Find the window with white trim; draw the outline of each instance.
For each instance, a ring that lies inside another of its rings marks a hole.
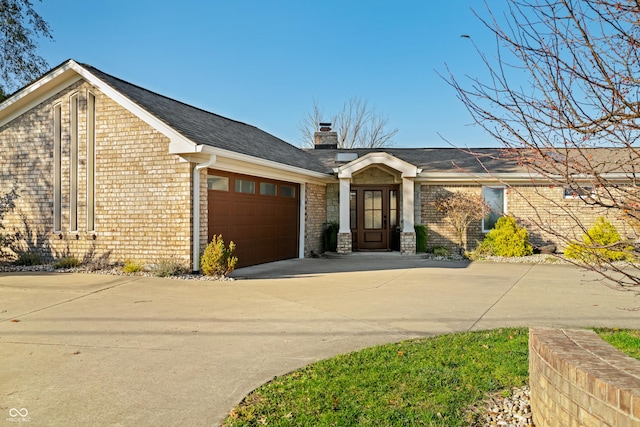
[[[87,201],[87,209],[86,213],[87,219],[87,231],[91,232],[95,231],[95,145],[96,141],[95,136],[95,95],[87,90],[87,146],[86,161],[87,169],[86,173]]]
[[[53,202],[53,232],[61,232],[62,222],[62,162],[61,158],[62,152],[62,111],[61,104],[57,104],[53,106],[54,124],[54,145],[53,149],[54,171]]]
[[[507,211],[506,206],[506,191],[505,187],[482,187],[482,196],[484,201],[488,208],[482,221],[482,232],[488,232],[493,228],[500,217],[505,215]]]
[[[78,210],[78,95],[77,93],[70,96],[70,154],[69,177],[70,182],[69,191],[70,191],[69,196],[70,201],[69,208],[69,231],[74,232],[78,232],[78,220],[77,216]]]
[[[565,187],[563,190],[564,194],[563,195],[564,199],[578,199],[593,198],[595,194],[593,187],[589,186],[582,187],[578,187],[574,188],[570,187]]]

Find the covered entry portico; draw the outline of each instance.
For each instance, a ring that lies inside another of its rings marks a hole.
[[[395,231],[399,229],[399,248],[401,253],[412,254],[416,252],[416,245],[414,223],[414,180],[421,170],[413,165],[386,153],[369,153],[336,169],[339,180],[339,227],[337,253],[350,253],[354,250],[391,250]],[[380,169],[385,172],[389,178],[389,182],[354,183],[354,176],[372,168]],[[398,206],[400,211],[398,216]]]

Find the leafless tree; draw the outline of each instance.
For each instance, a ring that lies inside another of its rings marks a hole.
[[[466,235],[468,227],[473,223],[482,219],[485,213],[489,208],[483,200],[480,194],[467,193],[459,191],[438,194],[434,202],[435,207],[437,211],[441,212],[445,220],[454,228],[457,238],[457,243],[460,249],[466,251],[468,247],[466,240]]]
[[[345,102],[339,112],[333,115],[326,115],[314,99],[312,109],[304,118],[299,126],[303,147],[314,147],[314,134],[319,128],[319,122],[331,122],[334,130],[338,133],[338,148],[378,148],[392,145],[394,136],[399,132],[397,128],[390,128],[388,117],[380,113],[373,107],[369,106],[368,101],[355,97]]]
[[[505,155],[545,181],[569,188],[587,205],[606,210],[609,215],[626,219],[633,229],[616,250],[627,251],[636,261],[639,253],[640,195],[638,190],[640,119],[640,1],[626,0],[508,0],[508,10],[499,14],[487,7],[486,19],[477,14],[496,39],[496,55],[488,55],[476,46],[490,76],[485,79],[471,77],[457,78],[449,71],[448,80],[477,123],[503,145]],[[612,286],[628,290],[640,284],[640,275],[636,263],[621,265],[601,258],[587,267],[600,272]],[[536,206],[537,216],[536,226],[568,243],[577,237],[546,222],[540,206]],[[571,208],[555,202],[576,225],[575,229],[586,232],[591,224],[582,224],[580,216]]]

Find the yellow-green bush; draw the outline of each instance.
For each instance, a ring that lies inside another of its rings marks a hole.
[[[494,227],[485,237],[484,241],[480,244],[479,251],[483,253],[506,257],[518,257],[527,256],[533,254],[533,248],[529,241],[528,231],[523,227],[518,226],[515,218],[508,216],[504,216],[499,218]]]
[[[629,260],[633,257],[629,253],[624,251],[630,249],[622,246],[621,237],[615,226],[603,217],[599,217],[594,224],[583,236],[583,242],[573,242],[567,246],[564,253],[567,258],[578,259],[585,262],[593,262],[598,260],[613,261]],[[611,245],[616,246],[617,242],[622,250],[614,250]]]
[[[219,275],[223,276],[230,273],[234,270],[238,260],[233,254],[236,246],[232,240],[227,248],[221,235],[214,235],[212,240],[207,246],[201,258],[200,263],[201,270],[204,275]]]
[[[125,273],[134,273],[139,272],[144,270],[144,265],[140,262],[139,262],[132,260],[126,260],[122,270]]]
[[[77,267],[81,265],[81,261],[76,258],[72,256],[66,256],[53,263],[53,268],[58,269],[66,269],[73,268]]]

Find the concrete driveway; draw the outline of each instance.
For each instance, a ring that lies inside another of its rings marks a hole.
[[[543,326],[576,327],[601,326],[638,328],[640,313],[623,309],[640,306],[640,299],[629,293],[616,292],[594,281],[596,277],[570,266],[449,262],[396,258],[351,258],[345,259],[310,259],[286,261],[235,271],[236,281],[212,282],[101,275],[50,273],[0,273],[0,424],[15,425],[15,421],[30,421],[30,426],[109,425],[219,425],[231,408],[259,384],[320,359],[382,343],[452,332],[511,326]]]

